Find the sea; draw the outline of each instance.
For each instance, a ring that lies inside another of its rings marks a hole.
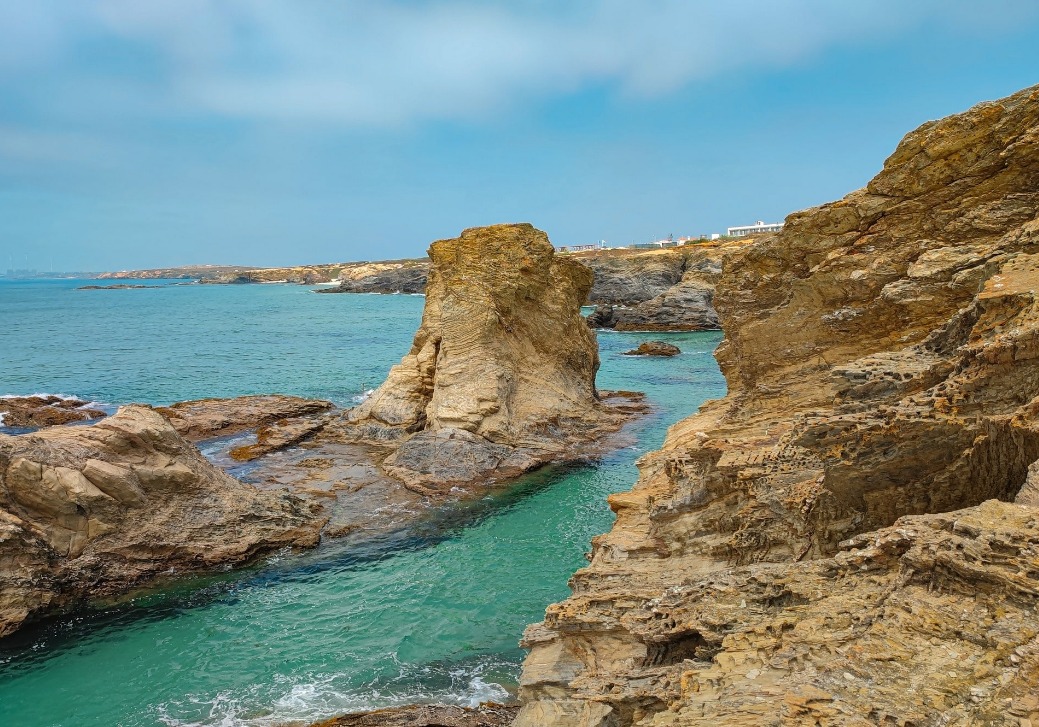
[[[568,596],[567,578],[584,563],[592,537],[609,529],[612,519],[605,496],[631,488],[637,477],[636,459],[661,445],[668,427],[726,390],[712,353],[722,337],[715,332],[661,334],[600,332],[599,388],[645,391],[654,411],[632,429],[633,444],[589,464],[546,467],[480,499],[436,509],[407,529],[364,544],[329,541],[306,553],[280,552],[252,567],[179,580],[161,590],[142,592],[126,602],[85,610],[36,624],[0,641],[0,724],[24,727],[267,726],[307,723],[350,711],[429,701],[471,705],[514,697],[524,652],[517,644],[526,626],[542,619],[546,606]],[[76,290],[97,280],[0,281],[0,395],[55,394],[79,397],[112,411],[126,403],[166,404],[181,400],[274,392],[327,399],[349,407],[379,383],[408,350],[424,306],[422,295],[319,294],[299,285],[185,285],[183,281],[130,281],[158,287],[126,290]],[[628,357],[621,354],[648,339],[665,340],[682,348],[675,358]]]

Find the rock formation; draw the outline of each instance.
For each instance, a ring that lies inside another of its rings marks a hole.
[[[647,341],[642,343],[635,349],[623,353],[622,355],[635,356],[651,356],[672,357],[681,353],[680,347],[661,341]]]
[[[558,257],[545,234],[526,223],[466,229],[459,238],[434,242],[429,251],[432,262],[422,321],[409,354],[391,370],[385,383],[348,415],[351,428],[367,441],[392,443],[393,451],[382,464],[386,470],[412,488],[437,488],[494,475],[509,476],[565,454],[575,442],[587,443],[620,426],[628,412],[601,402],[594,384],[599,363],[597,342],[579,312],[592,284],[591,270],[565,257]]]
[[[1036,501],[1039,434],[1039,86],[927,125],[908,134],[868,186],[835,203],[789,216],[782,233],[762,239],[725,265],[715,299],[727,338],[717,352],[730,394],[672,428],[662,450],[640,460],[640,479],[632,491],[609,498],[618,520],[610,533],[595,539],[590,565],[574,576],[572,598],[549,609],[544,623],[529,628],[518,726],[617,727],[628,725],[1014,725],[1039,723],[1039,510]]]
[[[372,270],[351,270],[349,276],[345,275],[337,287],[317,290],[321,293],[342,293],[417,294],[424,293],[427,283],[429,263],[425,261],[409,261],[393,265],[388,263],[384,267],[376,268],[372,265]]]
[[[180,402],[167,407],[160,407],[155,409],[168,419],[178,433],[192,441],[196,441],[233,434],[250,429],[273,425],[278,422],[306,417],[326,412],[334,408],[331,402],[277,394],[245,396],[232,398],[213,398]]]
[[[95,420],[105,417],[106,413],[94,407],[88,402],[73,398],[46,395],[38,396],[16,397],[12,396],[0,398],[0,424],[7,427],[29,428],[33,429],[83,421]]]
[[[162,574],[187,572],[246,561],[262,553],[283,547],[315,545],[323,521],[297,497],[281,492],[263,492],[230,477],[214,467],[160,415],[146,406],[129,406],[93,426],[52,428],[29,434],[0,438],[0,637],[10,633],[27,620],[92,599],[116,595]]]
[[[714,290],[725,259],[746,249],[750,239],[733,240],[702,242],[664,250],[635,252],[626,250],[590,253],[573,256],[593,270],[595,281],[588,300],[596,309],[587,319],[592,328],[655,331],[713,330],[720,326],[713,302]]]

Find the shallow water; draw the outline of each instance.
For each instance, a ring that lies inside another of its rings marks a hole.
[[[634,459],[661,444],[667,426],[695,409],[705,399],[724,395],[724,383],[711,355],[720,333],[646,334],[600,333],[600,388],[646,390],[657,411],[637,429],[638,444],[588,467],[544,469],[480,500],[433,512],[416,527],[361,546],[336,541],[304,554],[283,553],[250,570],[183,582],[120,606],[41,624],[0,643],[0,725],[273,725],[320,718],[344,711],[433,699],[462,703],[506,698],[515,685],[523,652],[515,645],[525,625],[540,619],[547,604],[567,596],[566,578],[582,564],[592,536],[608,529],[612,519],[604,496],[630,487],[636,476]],[[344,404],[381,381],[388,368],[407,352],[424,300],[413,296],[315,295],[297,286],[196,286],[120,291],[73,291],[74,282],[0,283],[0,393],[60,392],[109,403],[136,401],[160,403],[204,396],[227,396],[275,391],[328,398]],[[673,359],[631,358],[619,354],[651,337],[679,344],[684,353]]]

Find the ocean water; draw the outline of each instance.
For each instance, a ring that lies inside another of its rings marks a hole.
[[[475,501],[436,510],[411,528],[359,546],[333,541],[306,553],[280,553],[252,568],[186,580],[124,603],[41,623],[0,642],[0,726],[278,725],[316,720],[346,711],[430,700],[467,704],[510,698],[524,653],[516,645],[525,625],[540,620],[547,605],[568,595],[567,578],[582,564],[592,536],[608,529],[612,520],[605,495],[630,488],[637,476],[634,459],[661,444],[668,426],[726,388],[711,353],[721,338],[717,333],[643,334],[600,332],[600,388],[645,390],[655,409],[635,430],[637,443],[588,466],[546,468]],[[190,398],[276,392],[328,398],[343,405],[376,385],[407,350],[424,304],[421,296],[318,295],[298,286],[175,286],[143,290],[75,291],[80,281],[0,282],[0,394],[61,393],[111,405],[134,401],[160,404]],[[674,359],[635,358],[619,355],[647,338],[666,339],[684,350]]]

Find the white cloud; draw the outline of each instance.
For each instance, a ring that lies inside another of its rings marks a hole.
[[[397,0],[0,0],[0,77],[24,83],[26,75],[52,79],[56,89],[50,95],[71,99],[38,99],[40,104],[71,115],[156,113],[209,114],[252,120],[280,120],[379,126],[433,120],[464,120],[512,110],[526,103],[599,84],[631,97],[659,97],[698,79],[745,68],[774,67],[800,62],[835,45],[866,41],[896,32],[950,23],[964,29],[1003,27],[1037,15],[1035,4],[1010,0],[985,3],[887,0],[845,2],[834,0],[728,0],[724,3],[687,0],[609,0],[575,3],[522,0],[512,2]],[[94,50],[126,44],[153,58],[155,78],[147,84],[131,83],[109,67],[87,69],[71,61],[88,42]],[[94,108],[82,88],[93,88],[92,97],[115,101]]]

